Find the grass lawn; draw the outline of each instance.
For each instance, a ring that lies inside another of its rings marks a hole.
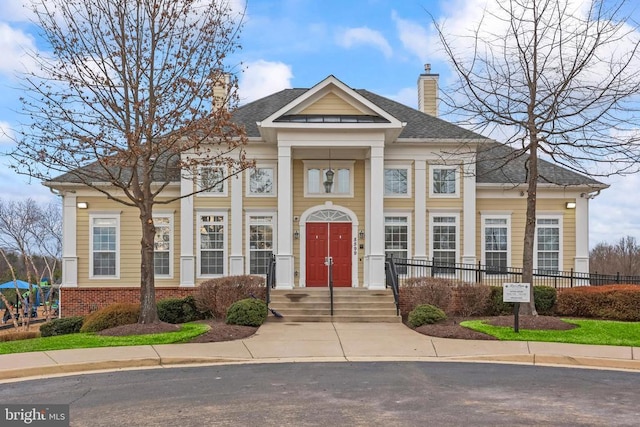
[[[179,343],[186,342],[195,337],[209,330],[209,325],[198,323],[188,323],[182,325],[179,331],[166,333],[128,336],[101,336],[94,333],[80,333],[57,336],[5,342],[0,342],[0,354],[4,354],[54,350],[120,346],[149,345]]]
[[[640,322],[630,322],[576,319],[563,319],[563,321],[580,326],[574,329],[565,331],[549,330],[528,330],[520,329],[520,333],[515,333],[512,327],[500,327],[488,325],[479,320],[461,322],[462,326],[494,336],[501,340],[516,341],[531,341],[554,342],[599,345],[629,346],[640,347]]]

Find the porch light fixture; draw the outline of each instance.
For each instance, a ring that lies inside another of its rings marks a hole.
[[[328,169],[325,173],[326,180],[323,183],[325,190],[326,193],[331,193],[333,182],[334,176],[335,174],[332,169]]]
[[[359,239],[362,240],[364,239],[365,235],[365,234],[364,230],[359,230],[358,235]]]
[[[298,230],[295,230],[293,234],[294,239],[297,239],[295,240],[299,239],[300,235],[300,234]]]
[[[569,209],[575,209],[576,207],[576,202],[566,202],[566,208]]]
[[[86,202],[78,202],[77,204],[77,208],[80,209],[87,209],[88,207],[88,203]]]

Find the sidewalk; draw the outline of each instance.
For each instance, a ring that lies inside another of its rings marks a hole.
[[[191,364],[239,363],[379,361],[447,361],[511,363],[537,365],[555,365],[609,369],[621,369],[640,370],[640,347],[597,346],[559,343],[459,340],[428,337],[413,331],[400,323],[311,323],[267,322],[251,337],[241,340],[215,343],[95,348],[0,355],[0,380],[128,368],[161,367]]]

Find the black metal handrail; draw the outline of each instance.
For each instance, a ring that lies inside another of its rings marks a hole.
[[[386,284],[387,287],[391,287],[393,294],[396,307],[396,315],[400,314],[399,296],[399,292],[398,273],[392,256],[387,257],[385,262]]]
[[[328,263],[329,288],[330,294],[330,313],[332,317],[334,314],[334,294],[333,289],[334,291],[333,280],[333,261],[331,257],[329,257],[327,261]]]
[[[269,263],[267,270],[266,279],[266,293],[265,300],[266,298],[267,307],[270,303],[270,290],[275,287],[275,272],[276,260],[275,255],[272,254]]]

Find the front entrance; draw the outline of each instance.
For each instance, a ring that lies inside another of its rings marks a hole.
[[[312,287],[327,287],[329,282],[328,267],[326,263],[326,257],[333,257],[333,284],[337,287],[350,287],[352,278],[352,259],[351,248],[352,224],[340,222],[320,223],[308,222],[306,226],[306,285]]]

